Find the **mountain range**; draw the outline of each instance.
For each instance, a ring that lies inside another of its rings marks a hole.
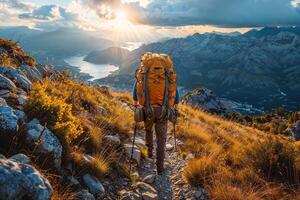
[[[183,38],[171,39],[163,42],[159,42],[141,46],[141,47],[131,52],[123,62],[118,72],[109,77],[97,81],[102,84],[107,84],[117,87],[130,88],[134,81],[134,73],[140,62],[140,56],[146,51],[166,53],[172,56],[178,76],[179,84],[185,91],[201,87],[206,87],[216,92],[218,96],[228,98],[240,102],[248,103],[264,110],[269,110],[279,106],[283,106],[289,109],[295,109],[299,108],[300,90],[300,43],[299,28],[293,27],[291,28],[265,28],[261,30],[252,30],[242,35],[223,35],[215,33],[196,34]]]
[[[31,29],[26,27],[2,27],[0,30],[0,37],[5,38],[11,39],[15,41],[19,41],[20,44],[26,51],[35,56],[37,56],[37,60],[40,62],[45,62],[43,55],[52,56],[56,58],[64,58],[72,56],[79,54],[86,54],[91,51],[104,49],[114,45],[114,43],[110,40],[99,37],[92,32],[84,31],[79,29],[65,28],[61,28],[56,30],[46,31],[39,30],[35,29]]]
[[[267,27],[260,30],[255,29],[243,34],[234,33],[226,34],[217,32],[192,35],[184,38],[163,39],[158,42],[148,44],[130,52],[116,46],[120,45],[99,36],[93,32],[84,31],[77,29],[64,28],[53,31],[44,31],[22,27],[1,27],[0,32],[0,37],[9,38],[19,42],[24,49],[36,58],[38,63],[55,65],[59,69],[66,69],[70,70],[79,77],[87,77],[79,74],[79,69],[68,65],[64,60],[69,57],[79,55],[88,55],[84,60],[99,64],[114,64],[119,65],[119,70],[108,77],[97,81],[98,83],[112,86],[116,88],[130,90],[134,82],[134,73],[140,62],[140,58],[143,53],[149,51],[170,54],[173,58],[178,76],[178,82],[182,93],[198,88],[203,87],[210,89],[215,92],[217,96],[252,105],[263,110],[270,110],[280,106],[295,110],[299,109],[300,89],[300,27]]]

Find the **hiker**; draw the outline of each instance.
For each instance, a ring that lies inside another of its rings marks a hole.
[[[157,174],[161,175],[164,169],[164,164],[165,150],[167,135],[168,119],[175,124],[177,112],[176,108],[179,101],[179,95],[176,83],[176,75],[171,58],[167,55],[148,52],[143,55],[141,61],[141,65],[136,72],[136,80],[133,91],[133,98],[135,102],[135,120],[138,122],[144,122],[145,130],[146,134],[145,135],[146,144],[148,151],[148,157],[153,157],[153,126],[155,127],[156,139],[157,144],[156,153]]]

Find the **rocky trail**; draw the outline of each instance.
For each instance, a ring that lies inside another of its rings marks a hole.
[[[166,151],[165,168],[165,172],[159,176],[155,176],[155,163],[153,159],[148,159],[143,162],[141,167],[139,171],[142,177],[148,177],[145,181],[149,181],[149,177],[154,176],[153,181],[153,187],[157,190],[159,199],[169,200],[176,199],[183,199],[181,200],[188,199],[195,199],[204,200],[206,195],[204,190],[201,188],[191,188],[185,180],[183,176],[183,170],[185,166],[187,161],[193,157],[188,155],[185,160],[176,153],[174,146],[174,139],[170,133],[167,140]]]
[[[205,200],[207,195],[205,190],[199,187],[195,188],[190,187],[183,177],[183,170],[188,160],[193,158],[192,155],[189,155],[184,159],[177,154],[174,147],[174,139],[171,133],[168,134],[166,147],[165,170],[162,175],[157,175],[156,172],[155,155],[153,159],[149,158],[141,160],[140,165],[136,168],[136,172],[133,173],[133,176],[137,178],[137,182],[132,185],[130,190],[123,189],[123,190],[119,192],[121,195],[120,199],[145,199],[150,200],[154,199],[165,200]],[[144,134],[140,132],[137,138],[137,146],[144,145]],[[176,142],[180,144],[182,142],[178,141]]]

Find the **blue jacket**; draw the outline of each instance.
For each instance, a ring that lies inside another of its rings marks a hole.
[[[135,82],[133,90],[133,95],[132,93],[133,97],[133,100],[136,101],[137,101],[137,95],[136,82]],[[178,89],[176,89],[176,91],[175,104],[179,104],[180,99]]]

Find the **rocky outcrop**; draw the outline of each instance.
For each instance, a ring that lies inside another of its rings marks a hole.
[[[262,113],[262,111],[253,107],[253,106],[236,102],[226,99],[217,97],[217,95],[212,91],[206,88],[199,88],[191,91],[184,95],[181,100],[182,103],[190,105],[196,108],[199,108],[208,112],[219,114],[225,114],[231,112],[235,112],[243,114],[243,113],[252,114],[250,113],[255,114]]]
[[[3,90],[12,90],[16,89],[16,86],[11,80],[0,74],[0,89]]]
[[[16,83],[17,86],[25,90],[25,91],[29,91],[32,87],[32,83],[26,76],[19,72],[15,69],[12,67],[0,67],[0,75],[1,73],[4,77],[5,76]]]
[[[42,176],[34,167],[30,165],[25,163],[30,158],[22,156],[23,157],[21,160],[20,156],[16,156],[9,159],[7,159],[3,156],[0,156],[0,199],[11,200],[31,199],[40,200],[50,200],[52,193],[52,188],[47,179]]]
[[[297,122],[290,127],[286,129],[288,130],[284,131],[286,132],[286,134],[291,136],[297,141],[299,141],[300,139],[300,120],[297,121]]]
[[[60,142],[56,136],[47,128],[41,125],[39,121],[37,119],[33,119],[32,121],[27,124],[26,124],[25,128],[26,132],[26,143],[27,145],[36,146],[35,152],[33,152],[37,154],[41,157],[43,157],[50,161],[50,164],[59,170],[61,167],[62,147]]]
[[[211,90],[204,88],[199,88],[187,93],[187,94],[182,97],[182,103],[191,105],[194,107],[200,108],[206,111],[212,112],[215,113],[225,113],[231,111],[229,106],[228,106],[215,95]]]
[[[21,71],[30,79],[36,81],[41,81],[42,79],[43,78],[41,73],[34,67],[32,67],[23,65],[21,66],[17,69]]]

